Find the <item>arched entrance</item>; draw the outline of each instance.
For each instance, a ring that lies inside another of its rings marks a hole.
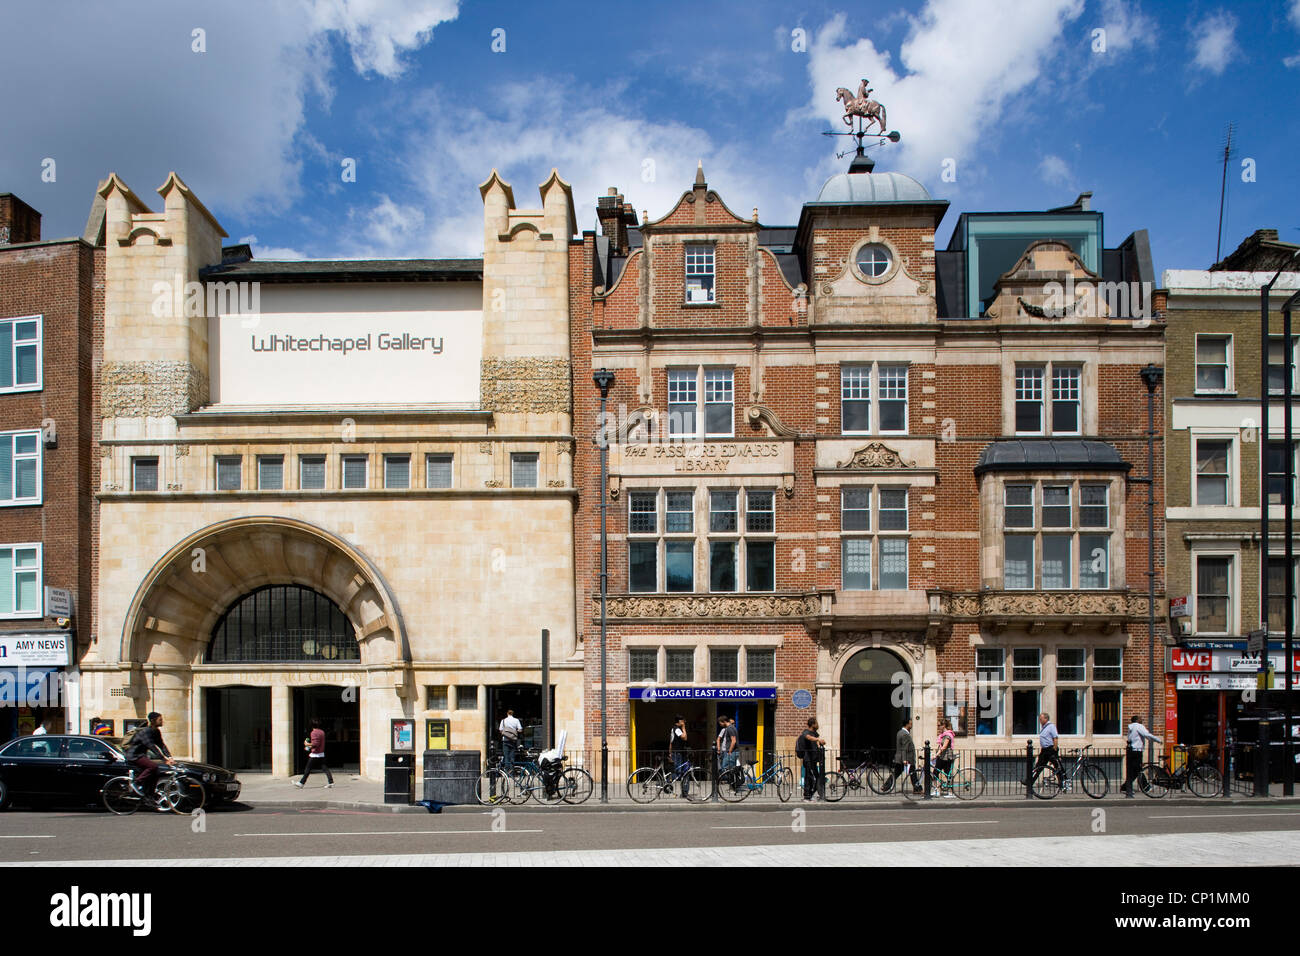
[[[911,670],[894,652],[881,648],[865,648],[852,655],[845,663],[841,671],[840,712],[841,719],[840,738],[841,750],[847,759],[872,757],[891,761],[898,730],[911,714]]]

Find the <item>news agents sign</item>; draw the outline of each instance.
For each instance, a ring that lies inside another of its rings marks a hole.
[[[0,636],[0,667],[32,667],[69,666],[71,662],[71,636],[67,633],[55,634],[9,634]]]
[[[633,687],[628,689],[628,699],[645,701],[702,700],[774,700],[776,696],[776,689],[772,687]]]

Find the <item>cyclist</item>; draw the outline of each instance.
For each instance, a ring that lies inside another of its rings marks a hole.
[[[145,798],[152,799],[157,783],[157,764],[148,756],[154,748],[164,755],[165,763],[170,766],[176,763],[162,739],[161,730],[164,724],[164,717],[159,712],[149,712],[146,725],[137,730],[130,739],[125,756],[127,761],[140,769],[135,779],[134,788]]]
[[[1060,781],[1064,784],[1066,777],[1064,766],[1060,758],[1057,743],[1059,739],[1059,734],[1048,713],[1044,712],[1039,715],[1040,730],[1039,737],[1040,751],[1033,772],[1029,781],[1021,781],[1025,786],[1032,786],[1045,766],[1050,763],[1057,774]]]

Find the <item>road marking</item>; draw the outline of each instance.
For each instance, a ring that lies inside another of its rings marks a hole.
[[[522,829],[500,830],[483,829],[481,830],[422,830],[410,831],[406,830],[390,831],[349,831],[309,832],[295,833],[291,832],[277,833],[237,833],[233,836],[244,837],[296,837],[319,836],[359,836],[382,835],[444,835],[498,833],[520,834],[527,833],[544,833],[542,829]]]
[[[56,838],[56,835],[0,835],[0,839],[51,839]]]
[[[866,823],[830,824],[810,824],[806,829],[841,828],[899,827],[910,826],[947,826],[978,824],[994,824],[1002,821],[992,820],[961,820],[963,821],[903,822]],[[790,823],[778,825],[749,825],[715,826],[710,828],[717,830],[790,830]]]
[[[1207,818],[1205,819],[1248,817],[1277,817],[1300,816],[1300,812],[1290,812],[1284,811],[1240,813],[1229,811],[1216,813],[1173,815],[1152,815],[1149,819],[1188,819]]]

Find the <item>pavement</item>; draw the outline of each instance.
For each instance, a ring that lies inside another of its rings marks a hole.
[[[312,810],[349,810],[422,814],[430,812],[423,805],[385,804],[383,783],[341,773],[335,775],[335,786],[327,788],[324,777],[314,773],[302,790],[293,786],[292,779],[263,774],[241,774],[242,791],[238,802],[252,808]],[[818,810],[879,809],[895,810],[913,803],[893,795],[881,796],[864,792],[851,794],[837,804],[820,801],[804,805],[797,794],[789,803],[781,804],[773,794],[753,794],[742,803],[691,803],[678,797],[665,796],[649,805],[636,804],[627,797],[623,784],[610,783],[609,804],[601,804],[599,783],[591,799],[581,807],[583,812],[671,811],[698,811],[782,809],[787,811],[796,806],[815,806]],[[1097,806],[1124,803],[1156,802],[1159,806],[1246,807],[1284,803],[1281,784],[1274,784],[1270,798],[1246,796],[1200,798],[1189,794],[1169,795],[1157,801],[1138,796],[1131,802],[1115,789],[1099,802],[1082,795],[1062,794],[1050,801],[1026,800],[1023,794],[987,796],[971,802],[934,799],[924,805],[937,806],[953,804],[1032,806],[1074,804]],[[508,808],[513,812],[564,812],[578,809],[567,805],[550,807],[531,802]],[[443,806],[442,812],[482,812],[485,808],[477,804]],[[422,798],[417,781],[417,799]]]

